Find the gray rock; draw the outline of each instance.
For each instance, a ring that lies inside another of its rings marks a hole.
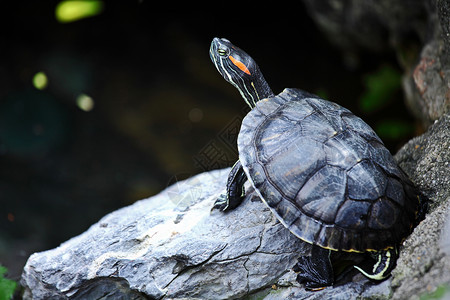
[[[427,20],[427,13],[425,1],[407,0],[389,0],[369,1],[347,0],[303,0],[311,16],[327,36],[328,39],[336,45],[348,52],[356,51],[360,48],[370,49],[372,51],[386,51],[389,47],[396,46],[407,40],[412,33],[416,34],[420,37],[424,37]]]
[[[254,194],[251,187],[247,185],[247,196],[242,205],[231,212],[225,214],[218,211],[210,211],[215,200],[224,190],[229,168],[201,174],[176,184],[155,196],[114,212],[106,216],[84,233],[51,250],[33,254],[29,259],[24,269],[21,282],[25,289],[24,299],[182,299],[187,298],[210,299],[231,299],[247,297],[274,299],[284,299],[287,295],[300,299],[319,299],[332,296],[336,299],[354,299],[364,294],[381,294],[387,297],[390,291],[386,284],[373,288],[373,284],[356,271],[349,273],[350,280],[343,280],[334,287],[317,292],[307,292],[295,280],[296,274],[290,270],[295,264],[299,256],[310,254],[310,245],[303,242],[289,232]]]
[[[176,184],[155,196],[114,212],[106,216],[84,233],[64,243],[55,249],[31,255],[24,269],[22,283],[25,288],[24,299],[101,299],[115,299],[120,295],[131,299],[196,297],[205,299],[238,298],[273,284],[295,264],[298,257],[309,250],[309,246],[295,237],[277,221],[265,205],[252,195],[251,191],[241,207],[227,214],[210,210],[215,200],[224,189],[229,169],[202,174]]]
[[[450,113],[442,117],[433,124],[426,133],[418,137],[412,139],[399,150],[395,157],[398,163],[416,185],[427,195],[433,200],[432,207],[433,208],[443,203],[446,199],[450,197],[450,127]]]
[[[419,299],[418,295],[434,291],[441,285],[450,283],[450,257],[443,247],[443,243],[448,243],[449,236],[446,236],[443,229],[450,220],[450,198],[447,198],[444,204],[432,211],[422,223],[417,226],[412,235],[405,241],[403,249],[396,268],[393,272],[393,278],[392,285],[394,292],[393,299]]]
[[[25,299],[232,299],[390,299],[411,299],[450,283],[449,231],[450,225],[450,171],[450,116],[446,115],[438,120],[425,134],[412,140],[403,147],[395,157],[412,179],[432,200],[431,210],[425,219],[404,242],[396,268],[391,279],[380,283],[373,283],[357,272],[350,272],[334,286],[317,292],[306,291],[295,280],[296,274],[290,270],[300,256],[310,253],[310,246],[299,240],[280,224],[267,208],[254,194],[251,187],[247,186],[248,194],[242,205],[227,214],[210,210],[215,200],[224,190],[229,169],[207,172],[177,183],[155,196],[114,212],[106,216],[84,233],[51,250],[33,254],[29,259],[24,269],[21,282],[25,289]]]
[[[403,80],[403,86],[405,91],[407,104],[417,118],[421,120],[424,124],[428,125],[450,111],[450,63],[444,63],[445,51],[443,39],[436,39],[426,44],[421,52],[419,62],[406,73]]]
[[[306,291],[301,287],[294,287],[282,288],[270,291],[263,299],[266,300],[293,299],[297,299],[320,300],[324,299],[343,300],[370,299],[389,299],[390,295],[390,280],[388,280],[375,284],[364,279],[360,276],[355,276],[354,282],[350,282],[343,285],[337,285],[332,288],[328,288],[324,290],[316,292],[310,292]]]
[[[348,0],[303,0],[311,16],[331,41],[343,50],[344,59],[349,62],[350,66],[358,61],[358,53],[361,49],[382,52],[395,52],[404,71],[403,87],[405,92],[407,105],[417,118],[427,127],[450,110],[450,5],[448,0],[432,0],[428,1],[412,0],[390,0],[370,1]]]
[[[450,115],[445,115],[435,122],[425,134],[411,140],[397,153],[396,158],[403,169],[408,173],[411,178],[432,200],[429,213],[424,220],[416,227],[414,231],[405,241],[397,265],[392,274],[393,299],[418,299],[421,294],[432,292],[440,286],[450,284],[450,234],[449,230],[450,222]]]

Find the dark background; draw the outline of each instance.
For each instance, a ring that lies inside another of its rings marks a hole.
[[[391,100],[370,111],[361,109],[361,98],[367,91],[367,78],[385,66],[401,74],[394,53],[360,51],[351,59],[328,42],[309,17],[303,6],[249,9],[226,3],[209,12],[208,7],[171,9],[168,5],[157,7],[150,1],[107,2],[101,15],[62,25],[55,18],[55,7],[58,1],[35,1],[25,4],[19,1],[11,1],[4,11],[0,32],[0,262],[9,269],[8,277],[18,280],[23,266],[31,253],[57,247],[62,242],[81,233],[107,213],[157,193],[172,183],[203,171],[230,166],[237,158],[234,142],[240,121],[247,110],[237,90],[223,80],[210,61],[208,53],[210,42],[214,36],[227,38],[253,56],[276,94],[286,87],[295,87],[319,94],[352,110],[376,129],[382,120],[400,118],[413,128],[412,119],[405,108],[400,85],[389,95]],[[393,153],[413,134],[413,130],[400,136],[380,134]],[[75,103],[80,94],[90,95],[96,105],[88,112],[81,110]],[[48,87],[42,91],[33,87],[32,78],[38,71],[48,75]]]

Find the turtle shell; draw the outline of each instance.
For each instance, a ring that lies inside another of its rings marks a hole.
[[[390,153],[376,134],[364,121],[339,105],[295,89],[285,89],[282,93],[274,97],[259,101],[254,109],[244,118],[238,138],[239,157],[248,178],[261,198],[265,202],[280,221],[295,235],[305,241],[330,250],[355,252],[376,251],[395,246],[409,234],[415,221],[419,200],[414,186],[396,163]]]

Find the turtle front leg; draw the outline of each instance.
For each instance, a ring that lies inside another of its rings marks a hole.
[[[220,196],[216,201],[212,209],[218,209],[222,211],[228,211],[233,209],[237,207],[241,203],[245,196],[244,183],[248,180],[241,163],[240,163],[239,159],[233,166],[229,174],[227,184],[227,193]]]
[[[297,280],[300,284],[304,284],[305,288],[309,290],[319,290],[329,286],[333,285],[334,281],[334,277],[333,268],[330,259],[330,250],[325,249],[318,246],[313,245],[312,248],[311,256],[303,256],[298,259],[298,263],[293,267],[293,271],[297,273]]]
[[[364,275],[370,279],[375,280],[383,280],[387,278],[396,265],[396,261],[398,257],[397,250],[398,249],[392,248],[378,252],[373,256],[376,256],[376,262],[373,267],[372,271],[367,271],[357,266],[353,266]]]

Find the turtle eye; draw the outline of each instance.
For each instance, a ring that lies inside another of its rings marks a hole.
[[[218,49],[217,51],[220,56],[227,56],[228,52],[226,49]]]

